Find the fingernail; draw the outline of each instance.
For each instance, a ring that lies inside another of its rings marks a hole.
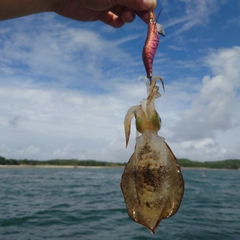
[[[131,23],[135,20],[135,15],[133,14],[129,20],[126,22]]]
[[[145,10],[154,9],[156,6],[156,2],[153,0],[143,0],[142,4],[143,8],[147,9]]]

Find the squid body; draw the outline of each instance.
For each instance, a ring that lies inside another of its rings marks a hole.
[[[131,121],[134,115],[135,117],[137,131],[143,135],[137,137],[136,142],[135,150],[125,168],[121,180],[121,187],[129,216],[135,221],[145,226],[153,233],[162,219],[167,218],[175,214],[179,208],[184,192],[184,181],[182,176],[180,167],[177,162],[177,160],[164,138],[158,135],[161,125],[161,120],[155,108],[154,103],[155,97],[160,95],[158,88],[155,84],[157,79],[161,79],[157,76],[151,83],[149,90],[149,94],[147,99],[143,100],[139,106],[134,106],[129,109],[125,117],[124,123],[126,140],[126,145],[128,145],[129,136],[130,136]]]

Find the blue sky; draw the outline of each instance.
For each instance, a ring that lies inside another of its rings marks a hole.
[[[146,98],[145,84],[138,81],[138,77],[145,74],[141,54],[147,31],[147,25],[137,18],[134,22],[119,29],[114,29],[99,22],[82,23],[64,18],[52,13],[46,13],[0,22],[0,155],[8,158],[41,160],[59,158],[92,159],[119,162],[127,162],[134,149],[135,141],[135,130],[132,131],[129,147],[125,149],[125,139],[123,127],[123,120],[127,111],[131,106],[140,104],[141,99]],[[220,160],[230,158],[240,158],[240,14],[240,2],[236,0],[162,0],[158,7],[164,6],[159,21],[165,28],[166,37],[161,37],[153,68],[153,76],[159,75],[164,79],[166,92],[156,102],[156,108],[162,120],[162,127],[158,135],[163,136],[177,157],[203,161]]]

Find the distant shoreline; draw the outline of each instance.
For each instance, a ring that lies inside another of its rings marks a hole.
[[[63,165],[0,165],[0,168],[124,168],[124,166],[79,166]]]
[[[82,169],[86,168],[91,169],[98,169],[115,168],[124,168],[124,166],[77,166],[55,165],[0,165],[0,168],[36,168],[56,168],[73,169],[71,168],[79,169],[77,168]],[[181,167],[182,170],[238,170],[236,169],[215,168],[193,167]]]
[[[17,167],[21,168],[25,167],[32,168],[116,168],[118,167],[123,168],[127,163],[100,161],[88,159],[87,160],[69,159],[62,159],[42,160],[14,159],[7,159],[0,156],[0,168],[9,167],[11,166],[17,168]],[[206,162],[202,162],[194,161],[187,159],[181,159],[177,159],[179,165],[184,169],[203,169],[201,170],[208,169],[231,169],[235,170],[240,169],[240,159],[228,159],[220,161]]]

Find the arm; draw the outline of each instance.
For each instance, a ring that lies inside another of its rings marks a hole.
[[[54,6],[53,1],[49,0],[0,0],[0,21],[9,19],[16,18],[33,14],[50,11],[53,7]]]
[[[0,21],[29,15],[44,12],[54,12],[62,16],[76,20],[83,21],[95,21],[99,20],[107,24],[117,28],[122,26],[126,22],[130,22],[135,19],[135,13],[147,23],[148,17],[147,10],[156,8],[156,0],[0,0]]]

